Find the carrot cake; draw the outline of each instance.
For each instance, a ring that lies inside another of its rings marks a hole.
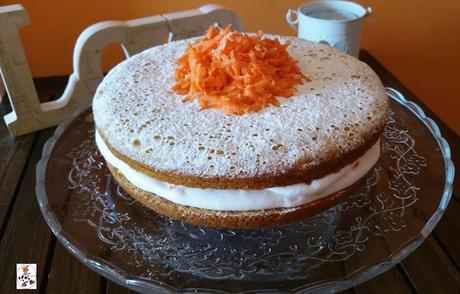
[[[98,87],[93,102],[97,146],[117,182],[136,200],[158,213],[193,224],[222,228],[257,228],[284,224],[302,219],[325,210],[347,197],[377,162],[380,155],[380,142],[389,106],[385,91],[377,75],[363,62],[328,46],[292,37],[232,32],[228,29],[219,31],[212,29],[202,38],[177,41],[151,48],[129,58],[112,69]]]

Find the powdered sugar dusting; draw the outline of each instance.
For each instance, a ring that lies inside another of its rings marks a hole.
[[[340,154],[363,143],[363,136],[381,128],[385,121],[388,102],[382,84],[374,72],[365,64],[352,57],[327,46],[291,37],[279,37],[283,43],[288,39],[291,43],[288,49],[292,57],[298,61],[302,72],[313,80],[298,87],[296,95],[288,99],[280,98],[281,107],[270,106],[256,113],[249,113],[242,116],[226,116],[221,109],[211,109],[200,111],[196,100],[186,104],[182,103],[183,96],[169,91],[175,81],[174,76],[175,60],[182,55],[189,40],[179,41],[148,49],[126,60],[110,71],[98,88],[93,103],[94,116],[97,128],[101,130],[107,143],[120,153],[155,170],[204,177],[242,178],[284,173],[300,163],[314,164],[328,153]]]

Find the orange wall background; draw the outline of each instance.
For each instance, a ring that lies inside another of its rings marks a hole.
[[[362,0],[356,1],[375,10],[372,23],[366,24],[363,34],[362,47],[369,51],[419,97],[431,109],[460,135],[460,97],[458,87],[460,83],[460,1],[454,0],[390,0],[380,1]],[[72,73],[72,56],[74,44],[80,32],[93,23],[106,20],[123,20],[194,8],[209,3],[221,4],[237,12],[241,17],[245,30],[250,31],[262,30],[269,33],[294,35],[295,33],[284,20],[287,9],[297,7],[307,1],[291,0],[211,0],[207,1],[195,0],[171,0],[167,1],[141,0],[82,0],[74,1],[44,0],[19,0],[15,1],[0,1],[0,5],[21,3],[28,12],[32,24],[21,30],[21,36],[32,72],[35,77],[61,75]],[[103,61],[104,66],[107,70],[121,59],[121,51],[112,48],[105,51]]]

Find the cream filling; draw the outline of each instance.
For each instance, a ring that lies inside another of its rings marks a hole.
[[[295,207],[329,195],[339,191],[353,184],[367,173],[377,161],[380,155],[380,140],[375,144],[361,157],[353,163],[344,167],[337,172],[315,180],[309,184],[303,183],[257,190],[205,189],[182,186],[160,181],[134,169],[113,154],[102,139],[100,135],[96,130],[96,143],[104,159],[118,170],[132,184],[136,187],[178,204],[204,209],[224,211],[244,211]]]

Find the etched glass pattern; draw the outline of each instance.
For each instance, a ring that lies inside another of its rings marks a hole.
[[[291,290],[296,292],[337,291],[358,284],[390,268],[410,253],[426,238],[440,218],[450,198],[454,171],[447,142],[442,138],[436,125],[416,104],[407,101],[396,90],[388,89],[392,109],[384,133],[382,155],[377,165],[358,190],[345,201],[312,218],[288,225],[258,230],[218,230],[185,224],[154,213],[133,200],[114,181],[94,143],[94,127],[91,111],[86,109],[59,127],[44,148],[43,158],[37,167],[37,197],[46,220],[56,236],[77,258],[92,269],[118,283],[141,292],[156,290],[209,291],[218,292]]]

